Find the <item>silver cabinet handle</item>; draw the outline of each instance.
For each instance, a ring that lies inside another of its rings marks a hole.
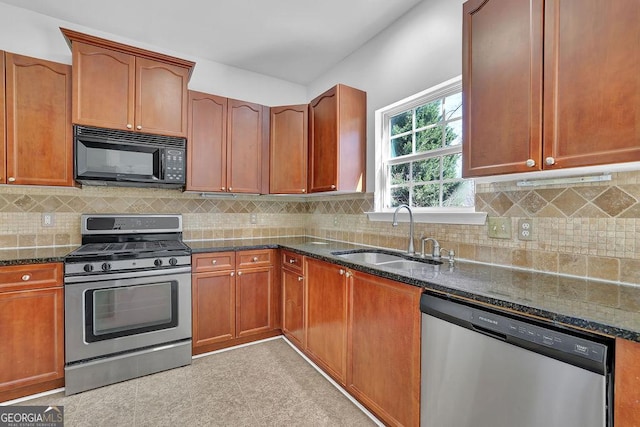
[[[232,278],[235,274],[235,272],[230,272],[230,276],[232,276]]]
[[[211,261],[212,265],[214,265],[218,262],[216,261],[218,260],[214,259]]]
[[[306,193],[306,189],[303,188],[301,191],[302,193]]]
[[[339,273],[340,275],[344,275],[345,274],[345,270],[341,269],[340,268]]]
[[[228,191],[232,191],[232,187],[230,187],[229,186]]]
[[[254,262],[258,262],[259,260],[259,258],[257,257],[253,257],[252,261]]]
[[[21,279],[24,281],[27,281],[31,279],[31,275],[28,274],[24,274]]]
[[[351,272],[347,271],[345,275],[345,277],[349,278],[352,277],[353,274]]]
[[[330,188],[332,189],[336,189],[336,185],[331,185]]]
[[[127,129],[131,129],[134,127],[130,124],[128,124],[126,125]]]
[[[15,182],[16,180],[16,178],[14,177],[8,177],[8,182]]]
[[[304,278],[301,276],[299,276],[298,279],[299,282],[303,281]]]
[[[225,191],[225,187],[221,187],[221,190],[224,191]]]
[[[137,130],[141,130],[142,128],[142,126],[141,125],[137,125],[136,128]]]
[[[552,157],[547,157],[545,160],[546,165],[554,165],[555,163],[555,159]]]
[[[296,262],[296,260],[292,258],[290,260],[289,258],[289,263],[291,264],[295,264]]]
[[[239,270],[237,273],[238,276],[241,276],[242,274],[241,270],[240,272]]]
[[[535,160],[531,159],[528,159],[525,163],[527,167],[534,167],[536,164]]]

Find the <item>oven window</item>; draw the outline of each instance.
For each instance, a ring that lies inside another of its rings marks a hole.
[[[92,290],[85,293],[85,308],[87,312],[85,329],[87,342],[93,342],[158,330],[170,328],[177,326],[178,284],[175,280],[151,284]]]

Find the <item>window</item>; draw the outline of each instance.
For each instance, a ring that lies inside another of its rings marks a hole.
[[[474,212],[474,181],[462,179],[462,90],[460,76],[376,112],[376,182],[375,207],[377,212],[388,212],[403,204],[410,205],[415,212],[441,213],[446,212]]]

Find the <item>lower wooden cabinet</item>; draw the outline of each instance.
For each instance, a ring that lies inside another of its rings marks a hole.
[[[418,426],[420,419],[420,367],[421,319],[419,304],[422,289],[359,272],[353,272],[349,285],[348,352],[347,389],[351,393],[388,425]]]
[[[62,264],[57,263],[0,267],[0,402],[64,386],[64,300],[62,270]]]
[[[307,290],[305,309],[306,313],[306,351],[312,360],[316,363],[339,383],[345,386],[347,374],[347,302],[347,273],[343,267],[320,261],[306,258],[304,265],[307,278],[306,282]]]
[[[640,427],[640,343],[616,338],[615,359],[614,421],[615,427]]]
[[[282,314],[282,328],[283,334],[299,348],[303,350],[305,346],[304,321],[305,312],[304,307],[304,281],[303,256],[285,251],[282,251],[282,266],[281,275],[283,299]]]
[[[274,274],[275,250],[256,250],[252,251],[194,254],[192,258],[192,338],[193,354],[199,354],[280,334],[279,313],[279,283],[278,276]]]

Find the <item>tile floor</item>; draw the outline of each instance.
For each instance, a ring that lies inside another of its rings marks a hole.
[[[329,426],[375,426],[374,422],[361,411],[282,339],[276,339],[195,359],[192,365],[108,386],[67,397],[59,393],[21,402],[17,405],[64,405],[65,427],[80,426]]]

